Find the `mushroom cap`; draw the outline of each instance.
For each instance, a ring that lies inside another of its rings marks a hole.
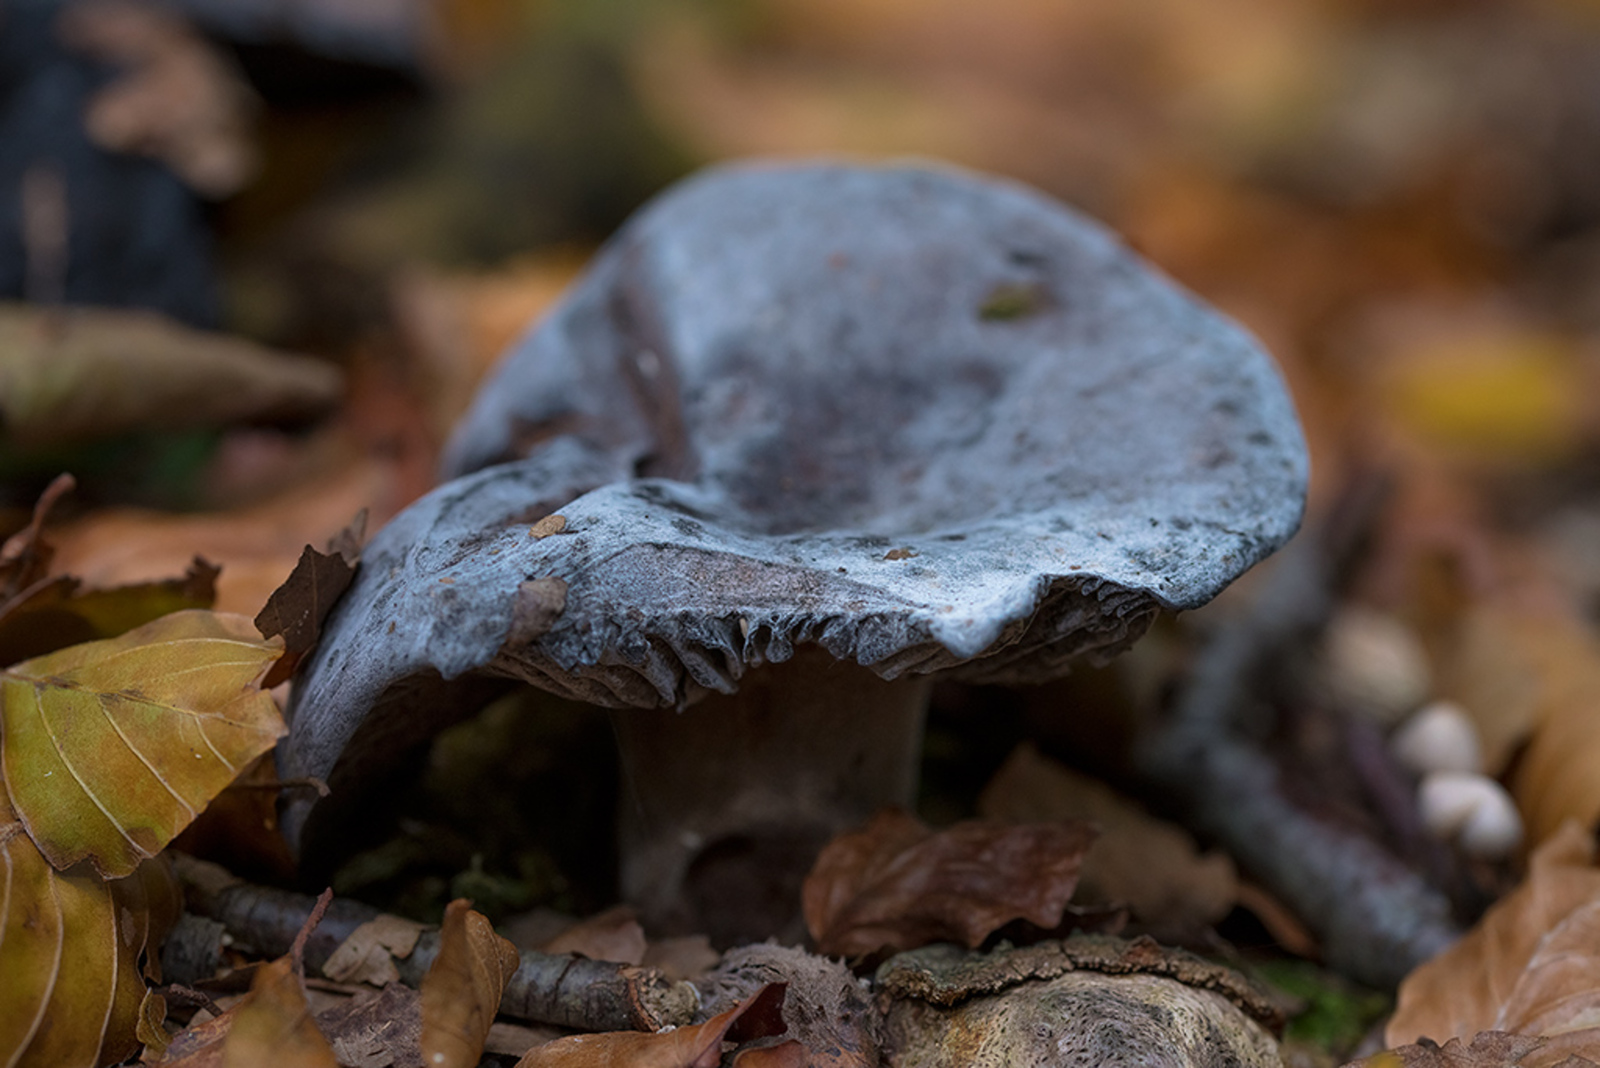
[[[1023,186],[942,167],[793,164],[712,168],[664,193],[615,235],[559,306],[516,346],[478,396],[446,451],[448,482],[411,506],[374,539],[299,683],[285,761],[289,773],[327,776],[356,733],[406,733],[418,689],[459,677],[510,677],[603,706],[684,706],[709,691],[733,692],[748,666],[787,659],[796,643],[816,643],[885,677],[952,669],[992,682],[1049,678],[1079,655],[1111,656],[1139,637],[1160,607],[1195,608],[1291,536],[1302,514],[1307,478],[1305,443],[1278,370],[1247,334],[1151,270],[1099,225]],[[559,510],[562,532],[534,537],[530,524]],[[391,723],[362,728],[380,703]],[[422,713],[435,730],[446,712]]]

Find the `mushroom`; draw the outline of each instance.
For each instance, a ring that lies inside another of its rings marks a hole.
[[[1024,186],[939,167],[788,164],[713,168],[661,195],[613,238],[555,311],[517,345],[480,393],[446,451],[447,483],[412,505],[374,539],[295,691],[283,773],[327,779],[332,796],[293,803],[284,823],[309,860],[334,852],[368,778],[511,679],[612,710],[626,778],[621,837],[623,895],[663,926],[698,927],[724,943],[774,933],[775,915],[793,915],[803,871],[826,838],[885,804],[911,802],[930,676],[1019,684],[1060,675],[1076,657],[1105,660],[1137,640],[1160,609],[1196,608],[1293,534],[1302,513],[1308,462],[1293,408],[1273,363],[1244,332],[1152,272],[1102,228]],[[731,884],[755,915],[734,915],[715,890]]]

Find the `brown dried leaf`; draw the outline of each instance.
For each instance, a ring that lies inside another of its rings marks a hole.
[[[0,304],[0,348],[8,357],[0,366],[0,412],[9,442],[26,447],[86,440],[155,427],[166,430],[223,425],[237,421],[303,418],[328,412],[340,400],[342,379],[338,370],[321,360],[280,352],[234,337],[187,328],[154,312],[99,308],[43,309],[17,304]]]
[[[570,1036],[533,1049],[517,1063],[516,1068],[716,1068],[722,1061],[724,1040],[750,1041],[783,1033],[781,1010],[785,991],[784,984],[768,984],[737,1006],[701,1024],[656,1033],[618,1032]],[[752,1022],[743,1021],[748,1014]]]
[[[295,567],[281,586],[272,594],[253,622],[265,637],[282,636],[285,644],[284,655],[263,680],[263,687],[270,688],[288,679],[299,662],[319,641],[324,621],[338,599],[349,586],[355,574],[356,560],[337,552],[323,553],[306,544]]]
[[[813,1065],[828,1064],[826,1060],[818,1059],[799,1041],[791,1039],[773,1046],[755,1047],[738,1051],[732,1061],[732,1068],[809,1068]]]
[[[991,932],[1019,918],[1044,928],[1056,928],[1076,887],[1081,864],[1096,834],[1087,823],[1066,822],[1008,826],[990,821],[966,821],[936,833],[900,809],[882,811],[861,830],[840,835],[825,847],[804,884],[802,895],[806,923],[822,954],[857,957],[887,949],[899,951],[939,941],[955,941],[975,949]]]
[[[375,919],[361,924],[341,943],[320,969],[324,976],[338,982],[359,982],[385,987],[400,980],[394,960],[408,957],[425,929],[424,925],[385,912]]]
[[[272,751],[255,758],[171,843],[172,847],[191,857],[211,861],[243,877],[291,880],[296,870],[295,857],[279,827],[277,803],[282,788]]]
[[[507,981],[516,972],[520,957],[514,946],[495,932],[486,917],[471,910],[466,899],[457,899],[448,905],[441,930],[439,953],[421,985],[422,1025],[421,1045],[425,1063],[432,1068],[472,1068],[479,1063],[488,1031],[493,1022]]]
[[[80,592],[78,579],[64,575],[35,585],[25,594],[0,607],[0,666],[35,657],[75,644],[114,637],[176,611],[211,608],[215,601],[215,585],[220,569],[196,556],[183,577]]]
[[[694,980],[716,967],[722,956],[711,944],[706,935],[691,935],[656,940],[648,943],[640,964],[659,971],[672,980]]]
[[[1564,1046],[1555,1046],[1547,1039],[1498,1031],[1485,1031],[1474,1035],[1469,1043],[1464,1044],[1462,1038],[1452,1038],[1441,1046],[1428,1040],[1375,1054],[1352,1064],[1346,1068],[1557,1068],[1576,1068],[1593,1062],[1576,1054]]]
[[[1594,909],[1600,908],[1600,869],[1593,866],[1593,837],[1571,822],[1533,853],[1526,882],[1491,908],[1468,935],[1410,974],[1400,987],[1398,1007],[1385,1032],[1386,1042],[1393,1048],[1427,1038],[1437,1041],[1495,1030],[1522,1030],[1537,1025],[1544,1034],[1592,1025],[1591,1016],[1600,1005],[1600,991],[1595,982],[1600,942],[1583,942],[1595,924]]]
[[[125,71],[89,101],[84,123],[91,139],[110,151],[156,156],[195,190],[207,196],[222,197],[237,191],[254,175],[258,157],[247,129],[256,105],[254,93],[219,51],[213,48],[177,14],[152,5],[116,0],[91,0],[66,7],[59,25],[62,38],[69,44]]]
[[[387,985],[379,992],[358,995],[344,1004],[318,1013],[316,1022],[343,1068],[401,1068],[424,1065],[420,1044],[421,1028],[421,1003],[419,993],[401,983],[395,982]]]
[[[1591,827],[1600,821],[1600,777],[1592,773],[1600,756],[1600,728],[1591,712],[1600,698],[1600,644],[1588,622],[1570,611],[1491,604],[1477,607],[1462,623],[1442,662],[1443,691],[1470,713],[1483,741],[1487,768],[1496,775],[1521,748],[1510,786],[1533,842],[1545,841],[1569,817]]]
[[[52,532],[57,544],[56,565],[90,584],[104,586],[153,580],[180,570],[195,553],[220,564],[216,609],[255,616],[296,565],[306,541],[338,529],[356,509],[369,505],[378,521],[386,520],[413,496],[408,462],[376,455],[372,449],[298,481],[292,487],[248,507],[227,513],[163,514],[133,509],[105,509]],[[339,448],[355,449],[354,442],[344,442]]]
[[[635,911],[627,906],[617,906],[589,918],[569,928],[540,948],[542,952],[557,955],[576,953],[589,959],[638,965],[643,962],[647,948],[646,938]]]
[[[1201,854],[1193,838],[1176,825],[1155,818],[1101,782],[1072,771],[1040,754],[1031,744],[1025,744],[1013,752],[979,797],[980,815],[1015,823],[1071,819],[1094,823],[1101,832],[1084,857],[1075,901],[1091,904],[1124,903],[1137,921],[1164,931],[1194,933],[1223,918],[1238,900],[1237,873],[1226,854]]]
[[[307,1000],[303,979],[290,957],[281,957],[257,969],[248,997],[229,1012],[233,1022],[223,1043],[221,1068],[339,1068],[339,1063],[327,1041],[318,1028]]]

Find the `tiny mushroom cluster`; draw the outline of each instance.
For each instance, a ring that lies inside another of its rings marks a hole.
[[[1417,808],[1425,828],[1433,836],[1477,860],[1502,861],[1512,856],[1524,840],[1524,827],[1517,806],[1506,788],[1488,774],[1479,732],[1469,712],[1454,701],[1433,698],[1433,678],[1426,651],[1413,631],[1397,618],[1364,606],[1352,605],[1341,609],[1331,621],[1320,648],[1320,682],[1331,703],[1365,718],[1388,732],[1388,745],[1395,762],[1417,779]]]
[[[628,785],[621,826],[622,892],[659,925],[708,929],[722,943],[776,933],[775,913],[731,919],[707,905],[706,888],[737,868],[753,900],[764,883],[778,913],[794,914],[799,882],[821,843],[882,805],[912,801],[930,677],[1022,684],[1059,675],[1077,658],[1107,659],[1134,643],[1160,610],[1198,607],[1294,533],[1304,506],[1308,459],[1292,405],[1274,364],[1245,333],[1152,271],[1099,226],[1026,187],[942,167],[815,164],[716,167],[666,192],[620,230],[557,308],[512,351],[479,395],[446,451],[447,481],[375,537],[295,691],[283,773],[327,779],[332,795],[294,803],[285,822],[309,863],[327,862],[376,775],[511,679],[612,710]]]

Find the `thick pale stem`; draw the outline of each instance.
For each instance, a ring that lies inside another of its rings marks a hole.
[[[884,805],[910,805],[914,797],[929,683],[924,676],[887,682],[861,666],[840,661],[816,648],[801,648],[791,660],[751,671],[735,696],[711,696],[681,713],[668,710],[624,710],[613,713],[623,770],[620,822],[622,890],[657,930],[706,933],[721,946],[775,937],[793,942],[803,937],[798,890],[819,849],[832,835],[858,824]]]

